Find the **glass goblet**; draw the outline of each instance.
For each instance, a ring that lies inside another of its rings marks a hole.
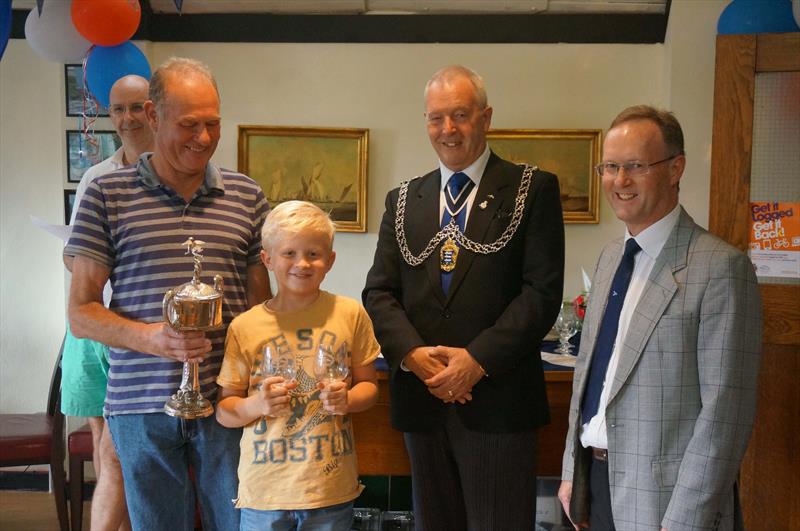
[[[555,323],[554,328],[558,334],[559,338],[559,345],[555,350],[556,353],[567,355],[572,355],[572,346],[568,340],[577,333],[579,325],[579,320],[575,312],[571,302],[563,302],[559,314]]]
[[[264,346],[264,352],[261,371],[264,378],[275,376],[281,376],[285,381],[276,385],[284,387],[295,380],[296,376],[296,372],[294,356],[291,351],[278,349],[270,345]]]
[[[314,360],[314,373],[317,380],[327,386],[332,383],[343,381],[349,376],[349,368],[343,352],[335,352],[328,346],[320,345]]]

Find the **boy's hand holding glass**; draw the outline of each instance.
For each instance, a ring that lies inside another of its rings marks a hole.
[[[330,414],[335,415],[345,415],[349,413],[348,402],[348,394],[349,388],[346,382],[341,381],[326,384],[322,382],[318,382],[318,386],[321,391],[319,397],[325,411]]]
[[[280,352],[269,344],[264,350],[261,372],[264,377],[260,384],[258,395],[261,408],[260,413],[264,416],[288,416],[291,412],[289,391],[297,386],[294,359],[292,352]]]
[[[325,410],[331,414],[344,415],[348,413],[348,385],[346,381],[349,374],[349,367],[343,354],[339,352],[334,352],[330,347],[321,345],[318,349],[314,365],[314,372],[318,382],[318,387],[321,391],[319,397]]]
[[[289,416],[291,411],[289,391],[297,386],[296,381],[286,382],[284,378],[279,376],[272,376],[264,379],[259,390],[257,395],[260,403],[260,408],[259,412],[260,416],[278,417],[283,416]]]

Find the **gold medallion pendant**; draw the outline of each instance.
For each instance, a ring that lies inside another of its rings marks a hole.
[[[440,267],[442,271],[449,272],[453,270],[456,265],[459,248],[453,240],[452,238],[448,238],[442,246],[440,250]]]

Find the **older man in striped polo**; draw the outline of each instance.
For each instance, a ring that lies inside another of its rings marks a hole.
[[[180,384],[182,361],[197,362],[202,394],[212,401],[216,395],[215,379],[220,367],[227,325],[235,315],[267,298],[270,284],[259,261],[260,227],[269,208],[260,187],[246,176],[216,167],[210,161],[220,137],[219,93],[211,71],[197,61],[173,57],[158,68],[152,76],[145,112],[155,135],[155,152],[142,154],[137,164],[99,178],[90,184],[78,209],[71,238],[64,253],[74,258],[69,310],[71,327],[75,336],[91,338],[111,347],[109,378],[104,412],[121,462],[133,529],[192,530],[193,491],[188,472],[189,465],[194,469],[204,529],[238,530],[240,520],[231,500],[237,493],[236,471],[240,433],[220,427],[212,417],[190,421],[165,415],[164,403]],[[190,236],[205,242],[203,281],[210,284],[214,275],[221,274],[225,283],[223,317],[226,327],[215,332],[176,332],[163,322],[161,306],[165,291],[190,279],[193,265],[182,244]],[[109,309],[102,305],[103,284],[110,278],[114,292]]]

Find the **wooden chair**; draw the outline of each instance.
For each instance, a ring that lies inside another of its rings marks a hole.
[[[60,410],[61,361],[64,344],[62,340],[61,348],[57,357],[51,379],[46,412],[29,414],[0,414],[0,467],[45,464],[50,465],[57,515],[61,531],[69,531],[68,512],[66,498],[66,481],[64,469],[65,445],[64,431],[65,427],[64,417]]]
[[[72,531],[82,531],[82,521],[84,490],[84,463],[93,459],[93,439],[88,423],[70,434],[68,440],[69,462],[69,497]],[[202,530],[198,498],[195,507],[195,517],[194,530]],[[194,473],[190,467],[190,476],[194,484]]]
[[[87,424],[69,434],[68,439],[69,471],[69,500],[72,531],[82,531],[83,504],[85,483],[84,478],[84,463],[93,459],[93,438],[88,424]],[[194,526],[195,530],[202,530],[198,498],[195,508],[195,521]],[[190,476],[194,484],[194,473],[190,467]]]
[[[93,439],[88,423],[79,429],[69,434],[68,439],[69,471],[69,500],[72,531],[81,531],[82,527],[84,488],[84,463],[93,459]]]

